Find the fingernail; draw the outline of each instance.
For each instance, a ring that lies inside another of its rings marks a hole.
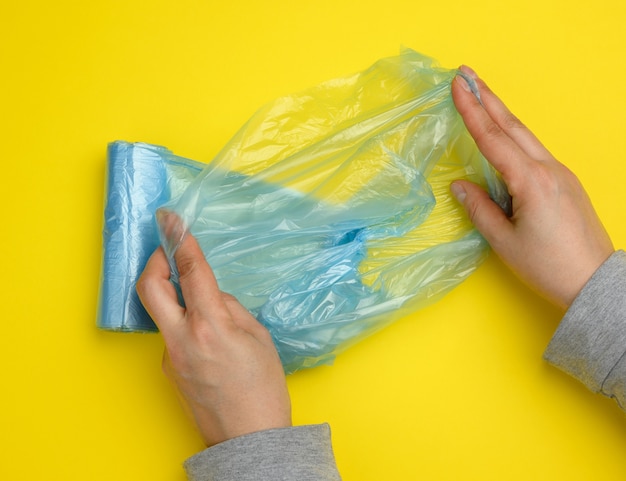
[[[460,72],[461,71],[475,80],[479,79],[478,78],[478,76],[475,71],[466,65],[461,65],[459,68]]]
[[[472,91],[467,81],[464,76],[460,75],[457,75],[455,79],[456,82],[458,82],[462,89],[466,91],[466,92],[470,92]]]
[[[473,93],[474,95],[481,105],[483,104],[478,86],[476,81],[477,77],[474,71],[465,66],[462,66],[458,69],[456,78],[461,79],[459,82],[462,88],[467,91]],[[469,72],[465,71],[469,69]]]
[[[450,189],[452,193],[459,203],[463,203],[466,197],[467,193],[463,186],[460,184],[455,182],[451,184]]]

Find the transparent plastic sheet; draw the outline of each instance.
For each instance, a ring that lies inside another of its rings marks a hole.
[[[140,200],[141,215],[152,215],[156,204],[164,204],[160,213],[174,211],[198,240],[217,277],[221,289],[236,296],[271,333],[287,373],[333,361],[334,357],[353,343],[405,315],[435,301],[471,274],[485,257],[487,246],[449,193],[450,181],[463,177],[483,185],[503,208],[508,208],[509,197],[497,174],[479,153],[451,102],[450,85],[457,71],[440,68],[433,60],[407,49],[398,56],[380,60],[364,72],[325,83],[301,93],[281,98],[259,110],[201,172],[197,165],[163,150],[154,150],[163,158],[156,163],[168,169],[167,178],[185,178],[176,184],[181,194],[170,188],[163,190],[155,202]],[[161,242],[171,260],[180,240],[161,235]],[[136,238],[150,251],[157,244],[154,235],[146,231]],[[131,331],[133,322],[125,321],[123,329],[108,322],[100,327]],[[132,298],[133,308],[125,307],[124,315],[136,315],[138,301]],[[131,284],[137,279],[144,253],[129,278]],[[141,330],[150,330],[149,323],[141,323]],[[174,283],[177,276],[172,262]]]

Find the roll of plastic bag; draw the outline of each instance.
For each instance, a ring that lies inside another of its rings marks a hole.
[[[217,277],[221,289],[234,295],[271,332],[286,373],[331,362],[339,352],[393,321],[436,300],[470,275],[485,257],[487,245],[449,194],[449,182],[462,177],[483,185],[504,209],[510,199],[499,177],[476,148],[451,100],[450,85],[457,71],[440,68],[433,60],[407,49],[398,56],[380,60],[364,72],[325,83],[301,93],[281,98],[259,110],[201,172],[186,167],[185,180],[190,182],[178,196],[170,188],[163,209],[176,213],[200,244]],[[172,257],[181,239],[160,238],[168,256]],[[143,215],[153,215],[154,202],[141,207]],[[151,248],[155,245],[154,232],[150,233]],[[170,152],[158,151],[171,160]]]
[[[97,324],[100,328],[107,330],[138,332],[156,332],[157,328],[141,304],[135,289],[136,283],[149,257],[159,244],[159,236],[154,216],[157,208],[173,198],[181,195],[184,190],[206,165],[174,155],[166,148],[142,143],[112,142],[108,147],[103,238],[103,253]]]

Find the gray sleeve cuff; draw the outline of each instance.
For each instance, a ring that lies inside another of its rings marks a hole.
[[[622,407],[626,407],[625,401],[626,395],[626,257],[625,251],[617,251],[599,268],[576,298],[565,315],[544,354],[546,360],[578,379],[595,392],[600,392],[610,397],[614,397]]]
[[[340,481],[340,476],[337,470],[331,444],[330,427],[326,424],[267,430],[258,432],[229,440],[207,449],[188,459],[184,464],[188,479],[195,481]]]

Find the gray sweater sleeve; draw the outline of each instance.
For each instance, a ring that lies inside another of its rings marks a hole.
[[[626,253],[618,250],[599,268],[574,301],[560,324],[544,355],[546,360],[578,379],[595,392],[599,392],[616,400],[622,409],[626,409]]]
[[[229,440],[207,449],[188,459],[184,464],[188,479],[194,481],[340,481],[340,476],[336,466],[331,444],[330,427],[326,424],[267,430],[254,433]]]

